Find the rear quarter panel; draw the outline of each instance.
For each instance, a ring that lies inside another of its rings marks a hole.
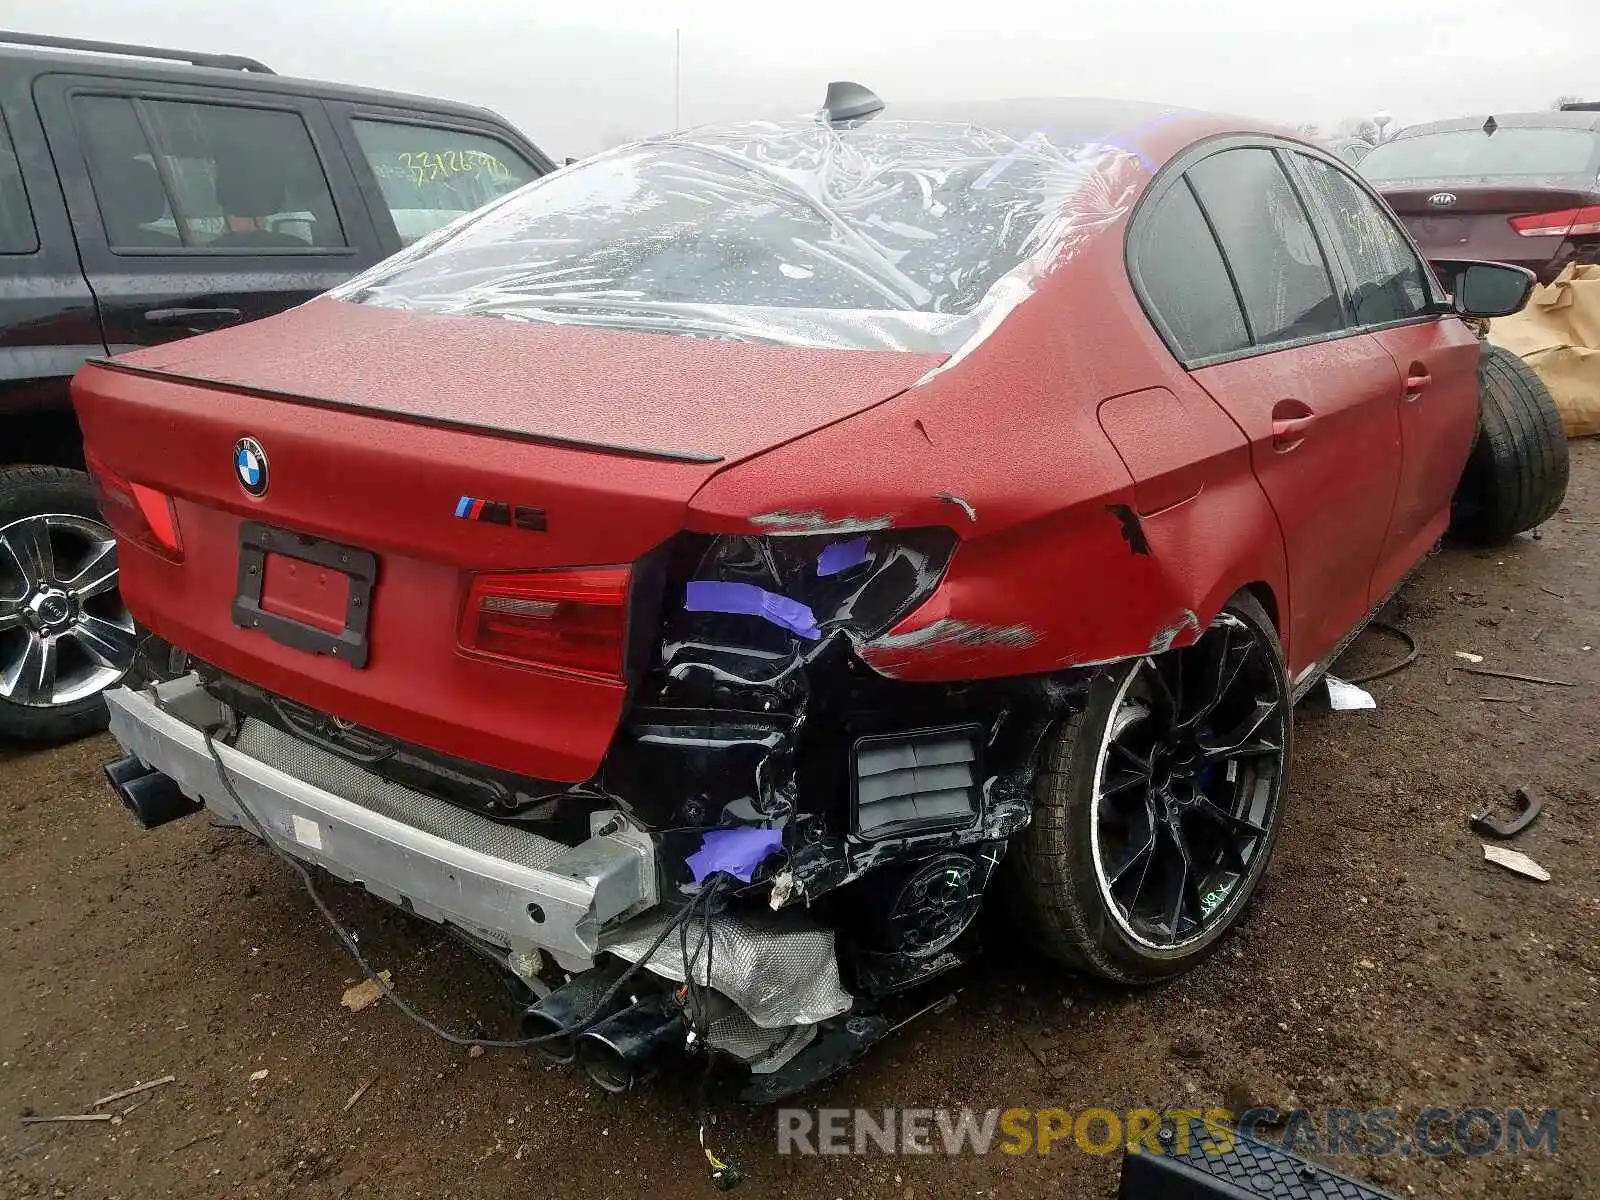
[[[1187,376],[1156,336],[1126,280],[1120,223],[1064,263],[967,358],[910,389],[895,400],[714,477],[690,502],[690,525],[711,531],[761,531],[752,518],[775,512],[816,510],[826,518],[886,520],[897,526],[940,524],[954,528],[962,540],[940,589],[889,632],[861,647],[862,658],[886,676],[930,682],[1036,673],[1124,658],[1192,642],[1234,590],[1257,581],[1281,597],[1286,576],[1281,536],[1251,469],[1244,436]],[[1119,405],[1114,423],[1126,460],[1101,426],[1101,402],[1161,388],[1172,399]],[[1172,403],[1189,419],[1184,431],[1168,426]]]

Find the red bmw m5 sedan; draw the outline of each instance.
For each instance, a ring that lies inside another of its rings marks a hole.
[[[276,317],[86,366],[73,388],[92,468],[120,542],[122,594],[140,623],[188,655],[181,676],[109,692],[117,792],[147,825],[205,807],[296,864],[313,864],[461,934],[539,992],[522,1013],[525,1041],[619,1089],[675,1046],[710,1047],[748,1066],[751,1096],[783,1096],[832,1072],[884,1034],[915,989],[971,956],[980,909],[1005,902],[1040,950],[1070,967],[1131,984],[1168,978],[1212,952],[1252,898],[1283,820],[1296,702],[1447,530],[1500,541],[1549,517],[1565,490],[1566,448],[1549,396],[1519,363],[1483,344],[1475,323],[1524,304],[1532,275],[1496,263],[1427,263],[1379,195],[1339,159],[1289,134],[1233,118],[1115,103],[1043,101],[901,110],[839,84],[815,117],[693,130],[620,148],[548,175],[441,230],[324,297]]]

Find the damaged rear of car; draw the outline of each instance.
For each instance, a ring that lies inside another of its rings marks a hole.
[[[150,825],[201,804],[293,855],[464,934],[530,982],[552,964],[561,983],[524,1014],[527,1036],[620,1089],[670,1047],[709,1045],[748,1066],[752,1097],[782,1097],[836,1070],[892,1027],[897,999],[970,958],[976,916],[1006,888],[1037,944],[1062,961],[1126,982],[1157,980],[1198,961],[1236,921],[1271,853],[1287,771],[1293,677],[1304,686],[1329,646],[1285,647],[1276,616],[1287,570],[1277,519],[1253,473],[1247,439],[1165,353],[1127,280],[1122,237],[1152,164],[1109,137],[879,118],[704,130],[616,151],[559,172],[453,225],[326,297],[277,318],[94,365],[74,385],[92,467],[122,546],[123,595],[141,623],[191,655],[192,672],[148,689],[110,692],[118,794]]]

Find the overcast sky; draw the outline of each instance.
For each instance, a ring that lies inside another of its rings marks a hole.
[[[613,0],[555,4],[542,0],[0,0],[0,28],[248,54],[286,73],[445,96],[490,106],[507,116],[554,156],[579,155],[674,124],[674,28],[681,29],[681,116],[684,123],[813,110],[830,78],[854,78],[893,100],[1095,95],[1146,99],[1244,113],[1294,124],[1389,111],[1402,123],[1467,113],[1542,108],[1563,92],[1600,99],[1600,0],[1341,0],[1305,12],[1282,0],[1107,0],[1098,4],[1018,0],[810,2]]]

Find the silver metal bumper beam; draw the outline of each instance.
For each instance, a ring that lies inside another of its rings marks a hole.
[[[620,813],[595,813],[592,837],[570,849],[527,830],[509,828],[464,810],[450,809],[449,829],[464,831],[460,837],[441,835],[436,809],[444,803],[364,776],[388,791],[384,812],[298,777],[218,741],[214,760],[202,729],[226,711],[191,676],[150,690],[114,689],[107,692],[111,732],[125,751],[172,778],[186,795],[204,804],[220,821],[265,834],[284,851],[433,921],[454,924],[513,952],[548,951],[564,969],[575,971],[592,966],[604,926],[648,910],[658,899],[653,843]],[[472,844],[514,847],[514,859],[476,849]],[[247,813],[242,813],[218,772],[218,758]],[[414,798],[416,817],[408,820],[407,797]],[[341,776],[365,775],[341,763]]]

